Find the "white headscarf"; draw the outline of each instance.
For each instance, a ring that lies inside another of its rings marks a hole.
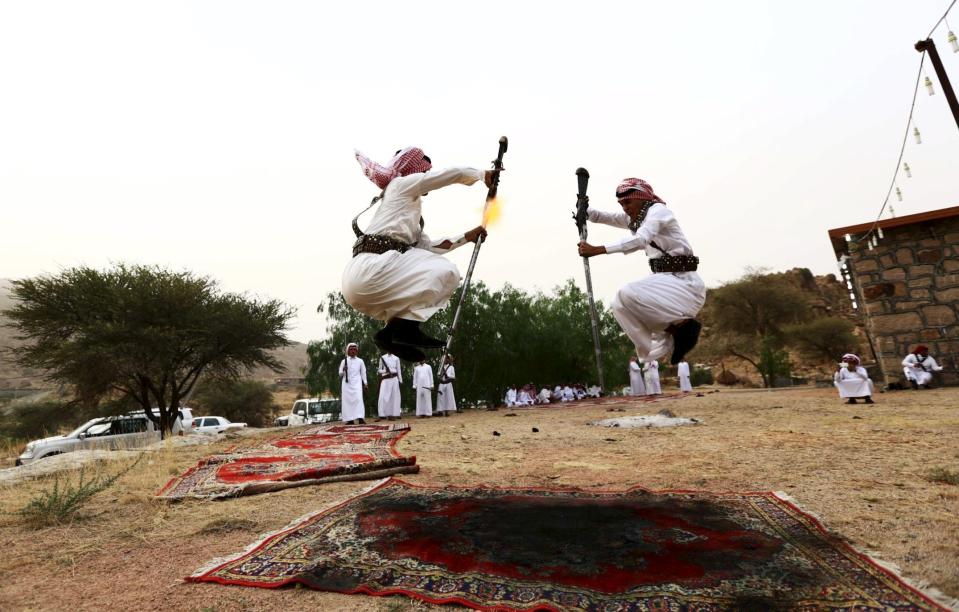
[[[359,348],[358,344],[354,342],[349,342],[351,343],[348,343],[345,350],[345,354],[348,356],[349,349],[352,347],[356,347],[357,349]]]

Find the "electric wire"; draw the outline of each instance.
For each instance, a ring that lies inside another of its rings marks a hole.
[[[952,1],[947,9],[940,19],[936,23],[932,28],[926,38],[930,38],[938,26],[944,21],[956,2],[956,0],[952,0]]]

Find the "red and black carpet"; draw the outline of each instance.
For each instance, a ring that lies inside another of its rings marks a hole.
[[[682,610],[927,610],[940,608],[929,599],[825,531],[814,519],[772,493],[721,494],[633,489],[623,492],[590,492],[536,489],[424,488],[392,478],[343,503],[310,516],[254,545],[246,552],[225,562],[220,559],[188,580],[273,588],[296,583],[327,591],[376,595],[402,594],[433,603],[456,603],[483,610],[593,610],[597,611]]]
[[[393,474],[417,472],[416,457],[401,457],[395,450],[394,445],[409,429],[408,424],[392,423],[381,425],[340,425],[313,427],[253,448],[242,449],[206,458],[183,474],[174,478],[157,493],[157,497],[173,501],[187,498],[218,499],[338,481],[379,479]]]

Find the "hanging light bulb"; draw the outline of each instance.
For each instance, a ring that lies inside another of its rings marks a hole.
[[[846,242],[851,242],[852,239],[850,234],[846,233],[844,237]]]
[[[900,188],[896,185],[895,191],[898,201],[901,202],[903,201],[902,194]]]
[[[907,177],[908,178],[912,178],[912,177],[911,169],[908,163],[904,162],[903,163],[903,169]]]
[[[884,237],[883,231],[881,227],[877,227],[877,231],[878,237],[879,239],[883,239]]]
[[[921,144],[922,143],[920,131],[919,132],[918,127],[914,126],[914,129],[913,134],[915,138],[917,144]]]
[[[888,208],[889,208],[889,212],[891,217],[894,218],[896,217],[894,207],[890,204]]]
[[[924,79],[924,84],[927,90],[929,96],[935,95],[935,91],[931,80],[927,75]]]
[[[959,42],[954,32],[950,30],[947,36],[947,40],[950,44],[954,53],[959,52]]]

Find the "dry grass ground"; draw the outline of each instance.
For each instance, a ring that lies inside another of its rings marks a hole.
[[[412,419],[413,430],[399,444],[400,452],[416,455],[423,471],[406,479],[420,484],[478,484],[551,486],[614,489],[639,484],[653,489],[782,490],[852,544],[900,566],[904,574],[959,598],[959,486],[926,480],[934,467],[959,472],[959,389],[879,394],[876,406],[842,405],[831,389],[804,389],[772,392],[723,392],[649,404],[615,404],[627,412],[606,412],[613,404],[579,405],[518,411],[468,412],[450,418]],[[352,494],[370,483],[340,483],[219,502],[188,502],[170,506],[150,498],[169,478],[230,441],[211,447],[182,447],[151,454],[113,488],[94,498],[81,521],[32,531],[11,515],[0,517],[0,610],[116,610],[171,609],[194,610],[302,610],[401,611],[433,608],[401,597],[385,598],[340,595],[300,589],[273,590],[184,583],[180,579],[215,557],[237,553],[264,532],[279,529],[296,517]],[[589,421],[615,416],[653,413],[662,408],[704,421],[703,425],[664,429],[610,429],[586,425]],[[13,511],[50,481],[36,481],[0,489],[0,510]],[[117,471],[123,462],[112,462],[97,469]]]

